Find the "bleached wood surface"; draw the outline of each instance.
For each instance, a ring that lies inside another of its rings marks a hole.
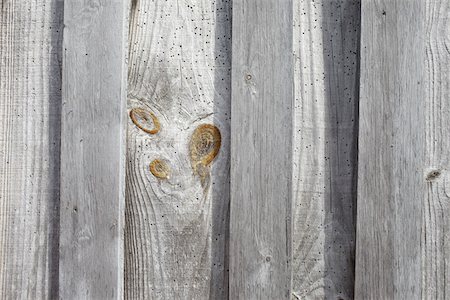
[[[228,235],[231,54],[231,1],[136,1],[131,2],[128,116],[128,139],[126,260],[125,264],[126,298],[165,298],[226,299],[228,294]],[[367,208],[368,197],[360,197],[365,213],[361,218],[366,223],[375,212],[378,221],[363,224],[363,229],[379,233],[380,242],[375,246],[365,240],[360,248],[361,263],[380,264],[379,272],[358,267],[357,297],[416,297],[420,291],[422,299],[446,299],[450,293],[448,278],[450,271],[448,162],[449,94],[449,2],[445,0],[407,1],[379,1],[362,1],[373,12],[365,22],[365,36],[373,40],[362,56],[374,55],[365,70],[366,82],[373,85],[363,91],[378,93],[382,87],[389,86],[379,97],[363,95],[362,118],[374,129],[364,132],[360,146],[364,168],[360,180],[367,188],[378,182],[376,170],[392,179],[393,171],[386,172],[386,166],[403,170],[400,185],[407,175],[397,161],[405,158],[400,149],[415,149],[420,143],[403,131],[410,119],[404,117],[397,109],[388,96],[398,92],[394,88],[423,75],[420,108],[425,116],[411,120],[411,134],[423,135],[425,162],[407,174],[419,175],[425,192],[419,209],[414,203],[413,218],[403,210],[419,198],[414,196],[390,206],[389,188],[367,193],[388,204]],[[356,145],[358,84],[359,0],[294,0],[295,123],[293,168],[294,202],[292,299],[352,299],[354,275]],[[0,298],[58,298],[59,170],[63,1],[50,0],[22,1],[5,0],[0,3],[0,211]],[[400,105],[418,98],[412,84],[401,90]],[[371,164],[381,160],[369,159],[366,151],[377,151],[384,161],[383,169]],[[393,248],[415,252],[408,261],[401,261]],[[421,253],[410,243],[417,243],[417,226],[421,226]],[[414,231],[414,239],[397,233],[407,226]],[[90,0],[88,15],[105,3]],[[380,84],[378,75],[386,71],[388,78],[398,77]],[[152,114],[135,110],[135,125],[131,119],[131,108],[143,108]],[[410,9],[415,2],[422,16],[413,16]],[[421,210],[424,214],[419,224],[412,221]],[[391,140],[395,150],[388,146],[389,130],[395,134]],[[215,124],[220,131],[220,145],[216,129],[201,124]],[[424,66],[416,67],[418,56],[422,55]],[[411,191],[410,186],[404,185],[404,199]],[[403,274],[401,263],[412,270]],[[199,143],[191,143],[193,136],[200,136]],[[396,214],[397,222],[384,222]],[[422,255],[418,273],[417,253]],[[373,143],[374,135],[385,139]],[[94,260],[108,259],[103,253]],[[415,160],[409,157],[406,166]],[[93,39],[86,34],[85,42]]]
[[[60,135],[59,131],[61,94],[60,90],[61,74],[62,2],[54,0],[16,1],[6,0],[0,2],[0,299],[33,299],[56,298],[58,290],[59,159]]]
[[[379,0],[375,1],[363,0],[362,4],[361,55],[361,75],[359,117],[358,198],[357,221],[355,299],[418,299],[427,294],[426,288],[422,290],[421,259],[422,205],[426,188],[426,178],[432,174],[424,175],[425,133],[425,110],[427,103],[425,88],[425,0]]]
[[[294,103],[292,28],[293,2],[289,0],[274,1],[270,0],[251,0],[247,1],[233,1],[232,74],[231,160],[230,250],[230,299],[291,299],[291,290],[292,168],[293,107]]]
[[[126,103],[126,60],[127,1],[70,0],[64,2],[64,26],[61,137],[61,201],[60,238],[60,299],[123,299],[123,238],[125,195]]]
[[[426,194],[423,205],[422,254],[422,299],[450,299],[450,198],[449,182],[450,158],[450,34],[450,2],[445,0],[427,0],[425,10],[425,39],[426,55],[425,100],[426,115],[426,149],[425,172],[427,181],[426,188]]]
[[[133,1],[130,14],[128,93],[128,143],[127,162],[125,268],[126,298],[159,299],[226,299],[228,291],[228,252],[227,248],[229,213],[230,76],[231,2],[226,0],[211,1],[207,0],[169,1],[158,0],[154,1]],[[210,125],[216,126],[220,132],[221,142],[217,133]],[[133,114],[136,124],[131,119]]]
[[[293,299],[353,299],[356,193],[357,123],[358,119],[357,110],[359,99],[359,52],[360,0],[322,0],[318,1],[302,0],[294,0],[294,9],[295,105],[294,157],[293,161],[294,173],[293,179],[294,193],[293,262]]]

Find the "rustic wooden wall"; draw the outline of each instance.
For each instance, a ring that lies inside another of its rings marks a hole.
[[[294,156],[293,162],[294,172],[293,180],[294,190],[293,267],[293,294],[299,299],[353,299],[356,194],[356,175],[359,73],[360,0],[294,0],[295,109]]]
[[[126,191],[125,280],[127,298],[178,299],[225,299],[228,292],[228,260],[227,251],[229,211],[230,79],[231,0],[202,0],[170,1],[158,0],[153,1],[133,1],[130,14],[128,90],[128,108],[130,116],[128,124],[127,185]]]
[[[17,1],[6,0],[0,2],[0,298],[13,299],[34,299],[55,298],[58,291],[59,238],[58,233],[59,211],[59,168],[61,85],[61,47],[63,2],[55,0]]]
[[[363,1],[362,12],[361,81],[358,192],[358,219],[355,290],[357,298],[371,298],[447,299],[449,294],[448,278],[450,253],[448,212],[449,208],[448,177],[449,77],[450,2],[440,0],[414,1],[381,1]]]
[[[230,215],[230,299],[291,299],[292,199],[292,153],[294,89],[292,36],[293,0],[249,0],[233,2],[232,42],[231,154]]]
[[[425,75],[424,79],[425,97],[425,106],[421,104],[421,109],[425,109],[425,137],[426,141],[425,154],[426,193],[422,206],[423,216],[421,245],[422,249],[421,255],[422,259],[421,265],[422,269],[422,287],[423,299],[447,299],[450,295],[449,275],[450,271],[450,194],[449,186],[450,180],[449,170],[450,164],[450,70],[450,2],[443,0],[426,0],[425,5]]]
[[[61,299],[121,299],[123,294],[123,234],[124,230],[126,125],[126,51],[128,26],[127,22],[128,6],[126,1],[95,1],[71,0],[65,1],[64,12],[63,63],[61,129],[60,247],[60,267],[59,282]]]
[[[348,299],[353,296],[355,183],[358,84],[359,15],[359,1],[294,1],[294,44],[296,63],[296,123],[294,177],[295,191],[294,264],[294,293],[299,296],[340,296]],[[229,103],[229,78],[223,75],[225,71],[216,70],[215,80],[209,75],[193,76],[192,67],[213,69],[212,56],[228,63],[231,49],[229,42],[231,24],[229,2],[196,5],[192,3],[176,4],[146,3],[137,0],[132,6],[130,24],[129,109],[144,106],[163,122],[184,124],[182,119],[198,119],[212,111],[217,119],[221,113],[211,106]],[[166,225],[153,229],[159,210],[160,220],[183,227],[178,218],[185,218],[177,202],[197,194],[196,189],[181,189],[168,198],[178,198],[174,207],[167,206],[160,198],[171,190],[161,191],[166,180],[157,179],[148,167],[154,159],[165,159],[165,163],[182,162],[182,166],[170,164],[169,168],[182,168],[188,178],[192,172],[187,151],[189,138],[193,129],[183,132],[168,124],[161,126],[161,131],[150,135],[130,122],[128,143],[127,230],[127,283],[129,290],[143,292],[154,287],[149,284],[140,287],[138,279],[150,282],[144,278],[172,278],[178,281],[182,275],[175,272],[185,267],[180,261],[178,269],[172,266],[180,254],[186,255],[185,249],[163,254],[150,254],[157,251],[151,244],[144,245],[142,240],[167,239],[160,247],[176,241],[170,234],[181,230]],[[161,266],[159,275],[147,275],[145,269],[155,273],[151,259],[168,262],[168,266]],[[216,190],[227,196],[227,185],[216,181]],[[213,164],[218,164],[227,154],[222,148],[219,156]],[[150,214],[146,212],[151,202],[156,210]],[[212,88],[222,95],[214,100]],[[222,136],[228,134],[227,127],[221,127]],[[205,109],[202,104],[205,98],[210,107]],[[217,15],[225,18],[213,23]],[[216,250],[220,253],[225,249],[222,245]],[[208,10],[215,7],[219,14]],[[219,46],[214,46],[214,35]],[[197,53],[203,53],[205,62]],[[221,147],[227,147],[223,138]],[[226,230],[225,222],[219,228]],[[189,31],[186,21],[194,30]],[[184,64],[194,64],[188,69]],[[164,137],[172,132],[173,137]],[[218,54],[209,54],[215,50]],[[162,290],[165,284],[159,284]]]
[[[292,297],[298,299],[401,298],[446,299],[450,293],[448,277],[450,271],[448,146],[450,104],[449,2],[445,0],[293,0],[294,112],[293,158]],[[143,1],[130,0],[128,79],[126,198],[125,209],[124,298],[228,299],[229,253],[231,62],[232,0]],[[59,287],[59,217],[62,30],[64,0],[3,0],[0,9],[0,298],[57,298]],[[361,32],[362,36],[361,100],[359,93],[359,49]],[[88,12],[96,11],[104,3],[92,0]],[[112,276],[108,280],[120,286],[120,278]],[[356,227],[356,194],[358,198],[358,231]],[[67,217],[75,211],[68,204]],[[355,263],[355,240],[358,244]]]
[[[421,290],[421,248],[422,204],[425,194],[424,156],[425,152],[425,111],[427,99],[424,91],[425,81],[425,2],[421,0],[378,1],[363,1],[362,10],[361,53],[361,68],[359,141],[357,233],[355,297],[363,299],[417,299],[427,294],[427,289]]]

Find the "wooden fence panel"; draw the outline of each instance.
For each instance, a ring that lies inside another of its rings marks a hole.
[[[61,187],[60,266],[60,299],[101,299],[122,298],[123,288],[123,225],[125,189],[125,136],[126,82],[125,78],[126,38],[126,1],[95,1],[71,0],[64,3],[63,93],[61,143]]]
[[[153,1],[133,1],[130,18],[128,92],[128,145],[127,158],[125,272],[127,298],[156,299],[227,299],[228,287],[228,272],[229,177],[230,109],[231,1],[225,0],[216,1],[204,0],[172,1],[157,0]]]
[[[56,298],[58,290],[58,257],[59,187],[59,173],[61,78],[60,68],[63,8],[61,0],[12,1],[7,0],[0,3],[0,241],[0,299],[33,299]]]
[[[357,131],[359,92],[359,47],[360,25],[360,0],[355,0],[294,0],[295,113],[294,149],[293,168],[294,207],[293,250],[293,294],[298,299],[353,299],[356,214]]]
[[[422,299],[448,299],[450,295],[449,275],[450,271],[450,203],[449,176],[450,164],[450,54],[449,48],[450,38],[450,2],[445,0],[427,0],[425,13],[426,33],[425,32],[426,50],[425,104],[426,112],[426,158],[425,163],[427,167],[425,171],[427,184],[423,207],[422,254]]]
[[[0,299],[90,298],[201,299],[445,299],[450,293],[449,177],[450,73],[450,3],[446,0],[251,0],[234,2],[232,47],[232,0],[141,1],[55,0],[16,1],[6,0],[0,3]],[[129,42],[128,99],[126,110],[126,46]],[[65,38],[61,43],[65,2]],[[361,81],[359,73],[361,35]]]
[[[425,194],[425,177],[423,173],[425,145],[424,137],[426,100],[424,90],[424,76],[425,49],[424,45],[425,23],[425,0],[379,0],[375,1],[363,0],[362,4],[361,57],[361,82],[360,89],[358,193],[355,295],[355,299],[419,299],[421,295],[421,246],[422,204]]]
[[[293,5],[291,0],[272,1],[268,0],[251,0],[247,1],[233,1],[232,74],[231,164],[230,249],[230,299],[291,299],[291,218],[292,192],[291,188],[292,164],[293,79],[292,19]]]

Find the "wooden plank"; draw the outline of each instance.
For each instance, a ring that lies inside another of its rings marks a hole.
[[[293,93],[292,26],[293,4],[291,0],[272,1],[268,0],[251,0],[247,1],[233,1],[232,72],[231,169],[230,247],[230,299],[290,299],[291,281],[291,257],[292,151]]]
[[[299,0],[294,2],[295,119],[293,179],[294,195],[293,260],[293,295],[298,299],[353,299],[356,215],[357,130],[359,93],[359,47],[360,25],[360,0]]]
[[[132,299],[227,299],[228,289],[228,252],[227,248],[229,215],[229,180],[231,41],[231,1],[225,0],[215,1],[203,0],[171,1],[158,0],[154,1],[134,1],[131,10],[129,45],[128,123],[125,250],[126,254],[125,271],[126,297]],[[217,130],[209,125],[215,125],[220,132],[220,141]],[[142,114],[149,120],[144,121]]]
[[[6,0],[0,2],[0,173],[0,299],[44,299],[57,297],[58,285],[59,168],[59,159],[61,91],[60,69],[63,16],[62,2],[57,0],[11,1]]]
[[[426,158],[425,162],[426,168],[427,189],[423,209],[424,219],[422,241],[423,248],[422,253],[422,270],[423,275],[422,299],[448,299],[450,295],[450,286],[449,282],[450,266],[450,193],[448,183],[450,178],[449,174],[450,166],[450,138],[450,54],[448,45],[450,38],[450,2],[443,0],[426,0],[425,20],[426,24],[426,75],[425,79],[426,89]]]
[[[355,299],[419,299],[421,295],[421,230],[422,216],[421,205],[425,195],[425,180],[423,170],[425,143],[424,134],[425,124],[424,105],[424,66],[425,2],[421,0],[379,0],[362,2],[361,67],[359,138],[358,194]]]
[[[125,78],[126,34],[126,1],[65,1],[64,15],[63,95],[61,145],[61,182],[60,299],[103,299],[122,298],[123,290],[123,226],[125,187],[125,154],[126,82]]]

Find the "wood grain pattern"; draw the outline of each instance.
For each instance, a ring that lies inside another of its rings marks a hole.
[[[290,299],[291,287],[291,247],[292,163],[293,81],[292,17],[293,11],[293,4],[291,0],[272,1],[268,0],[250,0],[248,1],[233,1],[232,76],[231,160],[230,211],[230,299]]]
[[[0,299],[37,299],[56,298],[58,290],[58,261],[59,183],[59,171],[61,80],[60,62],[61,58],[62,24],[62,2],[54,0],[16,1],[5,0],[0,2]]]
[[[353,299],[356,214],[357,129],[359,93],[359,46],[360,24],[360,0],[327,0],[315,1],[299,0],[294,2],[295,118],[293,173],[294,201],[293,256],[293,291],[294,299]]]
[[[450,200],[449,181],[450,157],[450,101],[450,2],[443,0],[427,0],[425,13],[426,31],[425,35],[426,39],[426,75],[425,79],[426,89],[426,159],[424,164],[428,167],[425,171],[427,182],[425,199],[423,207],[422,256],[422,299],[450,299]]]
[[[227,299],[228,289],[228,252],[227,247],[229,215],[229,182],[230,106],[231,2],[226,0],[201,0],[171,1],[157,0],[153,1],[133,1],[130,17],[128,88],[128,110],[143,109],[147,116],[156,115],[161,130],[154,131],[156,120],[149,117],[138,120],[140,127],[129,117],[128,126],[127,177],[126,194],[125,275],[126,299]]]
[[[61,215],[60,248],[60,298],[65,299],[121,299],[123,295],[123,232],[125,193],[126,82],[125,78],[126,38],[126,1],[73,0],[65,1],[64,14],[63,93],[61,144]]]
[[[422,203],[425,196],[424,156],[425,152],[425,109],[424,77],[425,47],[424,43],[425,25],[425,2],[420,0],[408,0],[392,1],[384,0],[370,1],[366,0],[362,2],[361,57],[361,69],[359,133],[358,194],[355,293],[355,299],[420,299],[422,292],[421,285],[421,243]]]

